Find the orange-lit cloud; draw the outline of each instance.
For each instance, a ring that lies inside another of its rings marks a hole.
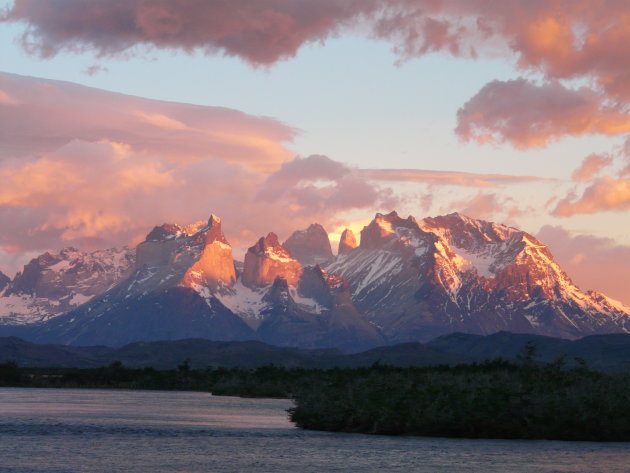
[[[560,200],[552,212],[552,215],[566,217],[578,214],[592,214],[604,211],[625,211],[630,209],[630,179],[626,178],[615,178],[608,176],[604,176],[593,181],[584,191],[579,197],[572,193]]]
[[[151,100],[94,89],[64,82],[31,78],[0,72],[0,88],[12,101],[9,107],[0,100],[0,159],[49,153],[74,140],[97,142],[103,139],[127,144],[133,151],[177,162],[186,161],[191,162],[214,159],[241,164],[255,170],[270,171],[294,155],[285,148],[285,143],[291,142],[296,130],[274,119],[252,116],[228,108],[200,106]]]
[[[618,245],[613,240],[589,235],[574,235],[559,226],[543,226],[536,236],[549,246],[556,260],[571,277],[577,285],[584,289],[593,289],[601,291],[613,298],[630,305],[630,291],[628,285],[628,279],[630,279],[630,246]]]
[[[579,168],[574,171],[572,175],[572,179],[578,181],[587,181],[591,179],[601,172],[605,168],[613,163],[613,158],[611,155],[603,154],[591,154],[585,158]]]
[[[248,247],[261,235],[273,230],[283,237],[316,221],[331,228],[343,222],[337,215],[347,210],[369,209],[394,202],[391,191],[377,187],[358,177],[331,173],[328,184],[319,183],[319,174],[312,174],[307,163],[327,161],[332,169],[341,169],[346,167],[325,157],[298,158],[285,164],[274,173],[268,174],[236,164],[216,159],[194,162],[175,162],[135,151],[128,145],[110,141],[90,142],[75,140],[50,153],[36,157],[11,158],[0,162],[0,219],[0,256],[19,252],[29,256],[35,250],[56,249],[71,245],[87,249],[137,243],[155,225],[165,222],[188,223],[208,218],[211,213],[222,215],[226,234],[237,250]],[[261,198],[266,192],[275,194],[268,198]],[[16,258],[3,258],[4,265]],[[282,183],[280,188],[273,188],[278,181]]]
[[[550,142],[568,135],[575,136],[595,133],[613,135],[630,132],[630,115],[620,107],[602,105],[602,96],[587,88],[569,89],[556,82],[539,85],[524,79],[518,79],[507,81],[493,81],[485,86],[458,111],[456,134],[464,140],[474,140],[480,143],[497,143],[508,142],[520,149],[545,146]]]

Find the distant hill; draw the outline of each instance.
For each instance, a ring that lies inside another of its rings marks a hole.
[[[591,369],[607,370],[630,369],[630,334],[591,335],[577,340],[568,340],[529,334],[516,334],[508,332],[499,332],[488,336],[458,333],[443,336],[428,342],[427,346],[439,351],[454,354],[465,355],[478,360],[500,358],[515,360],[523,353],[528,343],[532,343],[535,348],[533,359],[540,362],[552,362],[561,356],[565,356],[565,361],[568,366],[574,366],[578,363],[577,359],[583,359]]]
[[[189,360],[190,366],[194,368],[213,366],[251,368],[272,364],[278,366],[312,368],[352,367],[369,366],[377,362],[400,366],[427,366],[441,364],[463,363],[469,359],[465,356],[441,352],[420,344],[405,344],[389,347],[383,347],[352,355],[346,355],[335,349],[306,349],[279,347],[256,341],[232,342],[220,342],[201,339],[149,342],[136,342],[117,349],[102,346],[80,347],[34,344],[15,337],[0,338],[0,362],[13,361],[24,367],[86,368],[104,366],[120,360],[127,367],[152,367],[158,369],[175,368],[185,360]]]
[[[380,347],[354,354],[344,354],[336,349],[305,349],[273,346],[257,341],[222,342],[199,339],[132,343],[116,349],[102,346],[80,347],[61,345],[47,345],[30,343],[16,337],[0,338],[0,362],[13,361],[24,367],[86,368],[104,366],[120,360],[127,367],[152,367],[158,369],[172,369],[188,359],[192,368],[203,368],[211,366],[252,368],[272,364],[277,366],[310,368],[355,367],[370,366],[375,363],[396,366],[428,366],[444,364],[451,365],[501,358],[517,361],[531,342],[535,347],[533,361],[546,363],[552,362],[564,354],[567,366],[575,366],[581,358],[591,368],[601,370],[615,370],[630,369],[630,334],[595,335],[572,341],[529,334],[514,334],[505,331],[486,336],[456,333],[440,337],[426,344],[408,343]]]

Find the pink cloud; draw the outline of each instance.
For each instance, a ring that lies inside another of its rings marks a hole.
[[[555,258],[580,288],[585,289],[595,289],[630,306],[630,292],[627,281],[630,277],[630,246],[618,245],[611,239],[598,237],[590,235],[573,235],[563,228],[556,226],[543,226],[537,234],[536,237],[549,246]]]
[[[567,217],[577,214],[591,214],[606,211],[625,211],[630,209],[630,179],[626,178],[613,178],[609,176],[604,176],[593,181],[584,191],[579,197],[572,193],[561,199],[553,210],[551,215]]]
[[[613,157],[605,154],[591,154],[585,158],[579,168],[574,171],[572,175],[572,179],[578,181],[587,181],[593,178],[602,170],[613,163]]]
[[[295,230],[312,223],[314,216],[324,225],[337,221],[337,212],[345,208],[372,204],[374,191],[363,183],[342,179],[329,194],[299,187],[285,199],[260,200],[257,193],[266,184],[267,174],[240,165],[218,160],[174,163],[165,159],[135,152],[128,146],[108,141],[93,143],[76,140],[49,154],[36,158],[7,159],[0,163],[0,229],[0,253],[11,254],[49,249],[56,250],[69,245],[85,248],[96,248],[138,243],[153,226],[164,222],[189,223],[207,218],[212,212],[222,217],[226,234],[238,251],[250,246],[261,235],[272,230],[285,237]]]
[[[486,194],[480,192],[474,197],[463,200],[450,203],[448,207],[448,211],[455,211],[474,218],[486,220],[503,220],[511,225],[514,219],[524,214],[531,209],[524,210],[517,206],[512,198],[506,197],[501,197],[494,193]]]
[[[304,215],[321,215],[325,218],[325,214],[355,209],[379,207],[379,206],[392,207],[397,201],[391,190],[381,188],[369,182],[365,178],[355,175],[355,170],[346,165],[321,155],[314,155],[304,158],[297,157],[292,161],[283,163],[282,167],[268,177],[258,193],[260,199],[268,202],[280,200],[288,207]]]
[[[11,97],[9,94],[4,91],[0,89],[0,105],[17,105],[19,102]]]
[[[482,174],[451,171],[419,170],[420,169],[359,169],[354,171],[356,175],[372,180],[381,181],[411,182],[428,184],[473,187],[496,187],[502,185],[536,182],[537,181],[544,181],[545,179],[533,176],[520,176],[496,174]]]
[[[464,140],[472,140],[482,143],[498,143],[507,142],[520,149],[545,146],[550,142],[568,135],[577,136],[596,133],[612,135],[630,132],[630,116],[618,107],[603,106],[601,96],[587,88],[569,89],[556,82],[539,85],[524,79],[518,79],[507,81],[493,81],[485,86],[458,111],[456,134]]]
[[[0,72],[0,88],[17,103],[5,107],[0,101],[0,158],[28,156],[49,153],[74,140],[97,142],[104,139],[129,145],[134,151],[160,157],[172,161],[200,161],[206,159],[219,159],[244,165],[253,169],[271,170],[293,156],[284,146],[296,135],[294,129],[274,119],[252,116],[232,109],[157,101],[94,89],[64,82],[31,78]]]
[[[463,200],[451,202],[445,210],[450,212],[455,211],[474,218],[492,221],[501,221],[513,226],[515,219],[531,211],[531,208],[520,208],[511,197],[504,197],[497,194],[485,194],[480,191],[477,195]]]

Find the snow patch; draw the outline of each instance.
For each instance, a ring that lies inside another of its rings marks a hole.
[[[474,269],[479,276],[490,278],[495,276],[495,272],[491,270],[491,267],[496,261],[494,257],[486,254],[478,254],[470,252],[462,248],[451,246],[450,249],[463,260],[463,264],[459,267],[463,269]]]
[[[243,285],[239,279],[234,285],[222,294],[215,295],[220,302],[233,312],[243,318],[256,319],[261,318],[261,311],[265,308],[266,304],[263,300],[263,296],[267,291],[269,286],[255,290]]]

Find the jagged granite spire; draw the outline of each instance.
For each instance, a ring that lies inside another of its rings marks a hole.
[[[320,224],[316,223],[310,225],[307,229],[294,232],[282,245],[289,250],[295,259],[304,265],[313,265],[325,262],[333,257],[332,251],[328,234]]]
[[[356,248],[357,244],[355,236],[351,229],[345,229],[342,233],[340,238],[338,250],[338,254],[343,254],[348,252]]]

